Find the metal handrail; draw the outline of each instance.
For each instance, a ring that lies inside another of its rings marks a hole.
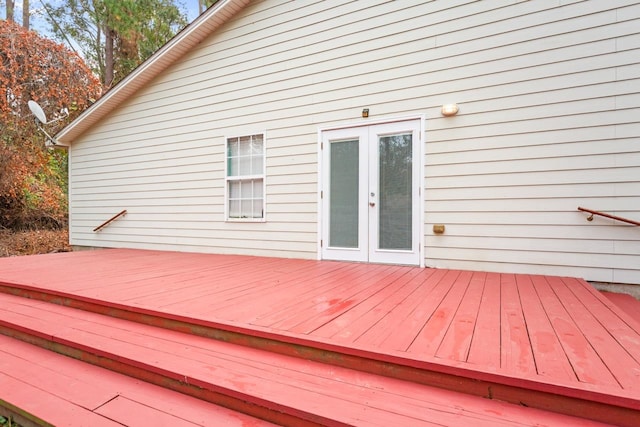
[[[637,226],[640,226],[640,222],[620,217],[602,212],[589,209],[581,207],[576,208],[580,211],[587,212],[591,214],[587,219],[589,221],[593,220],[594,215],[597,215],[605,217],[630,224]]]
[[[98,231],[105,227],[120,217],[126,215],[127,211],[126,209],[125,209],[112,217],[97,227],[93,229],[93,233]]]

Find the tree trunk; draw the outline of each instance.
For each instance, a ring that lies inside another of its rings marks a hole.
[[[105,65],[104,86],[106,89],[110,88],[113,82],[114,76],[114,33],[108,26],[105,30]]]
[[[7,0],[6,9],[6,20],[9,21],[14,21],[14,0]]]
[[[23,22],[22,24],[25,29],[29,30],[30,22],[29,24],[30,17],[29,6],[30,8],[29,1],[30,0],[23,0],[23,14],[22,18]]]

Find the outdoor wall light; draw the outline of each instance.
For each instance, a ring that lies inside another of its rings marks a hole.
[[[368,118],[369,116],[369,110],[370,109],[366,108],[362,110],[362,117],[364,118]]]
[[[442,106],[441,113],[443,116],[448,117],[456,115],[459,111],[459,109],[458,105],[454,103],[455,104],[446,104]]]

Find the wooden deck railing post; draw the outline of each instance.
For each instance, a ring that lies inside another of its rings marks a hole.
[[[127,211],[126,209],[125,209],[112,217],[97,227],[93,229],[93,232],[97,232],[111,223],[122,216],[126,215]]]

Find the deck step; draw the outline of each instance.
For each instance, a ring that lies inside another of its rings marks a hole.
[[[35,300],[0,293],[3,314],[0,319],[0,332],[9,337],[46,349],[74,358],[73,363],[89,362],[97,367],[87,365],[86,369],[107,368],[114,372],[161,386],[175,394],[162,398],[169,406],[181,406],[174,399],[195,398],[280,425],[365,425],[369,426],[470,425],[486,426],[555,425],[596,426],[597,422],[491,400],[438,388],[210,339]],[[115,413],[135,413],[136,404],[144,406],[150,413],[139,420],[117,421],[127,425],[150,425],[144,422],[155,413],[153,404],[139,400],[140,392],[120,393],[115,398],[112,390],[121,386],[111,382],[110,387],[102,388],[104,384],[91,378],[108,378],[101,369],[77,380],[88,388],[78,396],[78,389],[69,388],[77,397],[56,395],[50,399],[61,399],[112,421]],[[22,364],[8,355],[3,357],[3,376],[47,392],[64,382],[61,376],[51,376],[45,383],[33,384],[29,380],[28,370],[16,368]],[[46,377],[59,362],[43,357],[36,363]],[[15,406],[37,416],[37,411],[15,395]],[[31,350],[11,342],[12,355],[31,354]],[[67,371],[59,370],[62,376],[85,369],[75,367]],[[39,417],[57,426],[56,420]],[[48,352],[55,358],[64,357]]]
[[[600,292],[611,301],[639,324],[640,324],[640,300],[637,299],[630,295],[622,293],[618,293],[603,291]]]
[[[0,414],[11,418],[22,426],[37,425],[94,426],[150,425],[159,426],[244,426],[267,427],[273,424],[185,395],[71,358],[0,334],[0,388],[1,392]]]

